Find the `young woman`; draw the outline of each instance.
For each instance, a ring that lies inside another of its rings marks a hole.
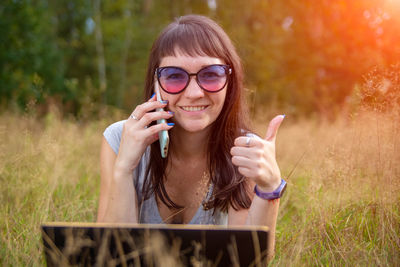
[[[243,100],[243,72],[240,60],[229,38],[219,25],[207,17],[188,15],[179,18],[165,28],[153,45],[150,55],[145,86],[145,102],[135,108],[128,119],[113,124],[105,130],[101,151],[101,186],[98,216],[98,222],[166,223],[197,224],[261,225],[270,227],[272,236],[270,248],[273,248],[275,228],[279,205],[279,198],[284,190],[285,182],[281,178],[275,155],[275,136],[284,116],[280,115],[271,120],[265,140],[250,133],[247,124],[247,114]],[[167,130],[170,137],[169,153],[165,159],[161,157],[158,134],[162,130]],[[153,91],[157,82],[163,101],[157,101]],[[159,119],[166,119],[168,123],[156,124]]]

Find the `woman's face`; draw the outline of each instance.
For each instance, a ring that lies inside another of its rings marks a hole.
[[[220,91],[212,93],[205,91],[197,84],[195,76],[191,76],[190,82],[185,90],[178,94],[171,94],[167,93],[160,88],[161,96],[163,100],[168,100],[168,109],[175,113],[171,120],[176,124],[175,128],[181,128],[186,131],[191,132],[197,132],[205,129],[211,125],[218,117],[222,109],[226,97],[227,85]],[[181,53],[176,53],[176,56],[169,56],[162,58],[159,67],[172,66],[179,67],[185,70],[189,73],[197,73],[198,71],[206,66],[216,64],[226,64],[221,59],[207,56],[199,56],[193,57],[185,55]]]

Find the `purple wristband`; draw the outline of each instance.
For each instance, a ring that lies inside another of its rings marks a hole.
[[[257,196],[263,199],[267,200],[271,200],[280,198],[283,194],[286,188],[287,184],[285,180],[283,179],[281,179],[281,183],[277,189],[272,192],[263,192],[258,189],[257,184],[254,188],[254,191]]]

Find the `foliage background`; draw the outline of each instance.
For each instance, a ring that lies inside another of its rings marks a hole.
[[[253,109],[267,107],[282,110],[291,115],[305,115],[316,114],[332,119],[341,113],[351,111],[361,102],[365,75],[374,70],[383,71],[398,63],[400,59],[400,19],[400,4],[395,0],[347,0],[263,1],[255,0],[241,1],[219,0],[116,0],[62,0],[58,1],[38,0],[5,0],[0,3],[0,106],[3,110],[17,107],[21,110],[31,109],[45,115],[50,103],[56,104],[64,113],[83,118],[97,116],[106,105],[129,111],[142,100],[142,91],[148,54],[152,43],[162,28],[178,16],[191,13],[203,14],[212,17],[223,26],[236,44],[246,69],[246,86]]]

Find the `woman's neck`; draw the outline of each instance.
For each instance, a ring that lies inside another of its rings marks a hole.
[[[178,126],[171,131],[172,146],[170,149],[174,156],[180,159],[205,158],[207,154],[208,146],[208,140],[211,126],[201,131],[195,133],[186,131]]]

